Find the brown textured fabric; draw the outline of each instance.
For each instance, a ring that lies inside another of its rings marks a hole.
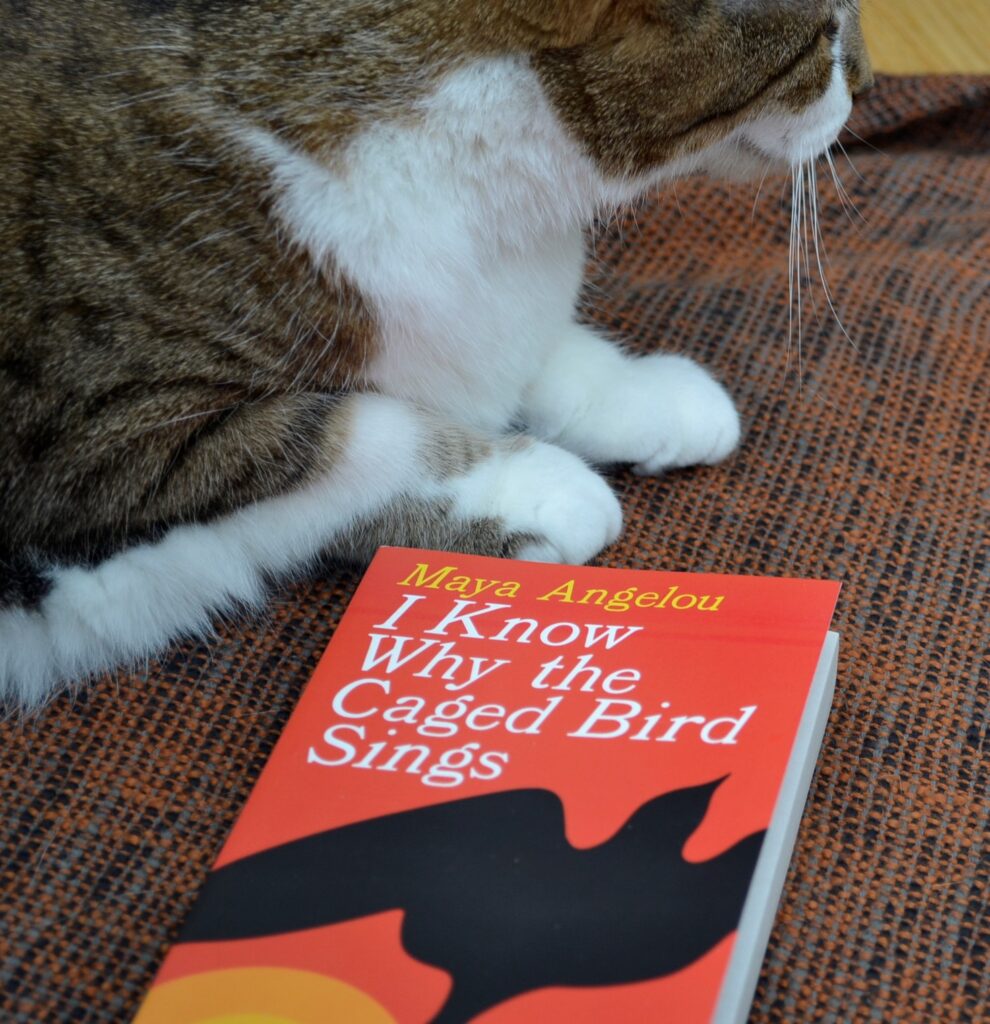
[[[590,314],[645,349],[660,346],[692,353],[718,370],[739,400],[749,431],[742,453],[725,465],[647,480],[616,474],[629,525],[605,565],[838,578],[846,583],[836,619],[844,641],[834,710],[752,1014],[751,1022],[869,1021],[925,1024],[990,1020],[988,818],[987,508],[990,503],[990,293],[990,79],[886,79],[860,105],[850,150],[862,180],[845,165],[845,180],[867,223],[845,217],[828,182],[820,186],[835,301],[857,349],[824,310],[806,310],[801,380],[786,350],[788,216],[778,202],[780,182],[767,181],[753,216],[753,188],[690,183],[601,233]],[[149,669],[98,683],[74,700],[62,698],[37,720],[2,725],[0,1019],[14,1022],[127,1021],[137,1005],[353,590],[357,574],[333,571],[277,597],[264,621],[225,625],[211,642],[189,644]]]

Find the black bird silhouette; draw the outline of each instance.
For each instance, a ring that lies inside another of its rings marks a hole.
[[[458,800],[365,821],[284,844],[234,862],[211,873],[178,941],[214,941],[264,936],[321,926],[401,907],[406,911],[401,936],[405,950],[413,957],[446,970],[453,978],[453,990],[432,1024],[462,1024],[483,1011],[518,994],[543,987],[616,985],[658,977],[691,964],[737,927],[764,833],[753,834],[716,858],[693,865],[680,856],[683,845],[704,816],[719,781],[658,796],[641,806],[608,842],[579,851],[566,842],[562,801],[549,790],[523,789]]]

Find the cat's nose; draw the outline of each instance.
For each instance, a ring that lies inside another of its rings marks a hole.
[[[861,77],[852,88],[852,95],[855,97],[860,97],[872,90],[876,83],[876,78],[871,68],[867,70],[866,75]]]
[[[869,91],[875,84],[875,78],[870,58],[859,21],[857,19],[845,23],[842,39],[842,58],[849,90],[854,97],[862,95]]]

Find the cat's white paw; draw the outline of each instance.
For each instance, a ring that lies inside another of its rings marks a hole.
[[[718,462],[734,449],[740,438],[740,420],[728,393],[708,372],[686,357],[667,354],[634,359],[586,327],[572,325],[527,392],[523,413],[533,433],[599,464],[630,463],[639,474],[654,474],[670,468]]]
[[[739,415],[728,393],[708,372],[686,357],[669,356],[650,356],[637,363],[641,377],[635,389],[641,393],[630,400],[638,404],[653,404],[652,416],[644,409],[645,418],[641,428],[641,443],[648,443],[654,450],[634,462],[634,473],[652,475],[668,469],[700,464],[714,464],[728,456],[738,445],[741,435]]]
[[[524,541],[515,553],[518,558],[535,561],[582,564],[618,538],[622,525],[621,506],[608,485],[578,457],[555,446],[526,439],[501,449],[456,482],[454,514],[469,517],[497,517],[503,524],[507,534],[533,538]]]

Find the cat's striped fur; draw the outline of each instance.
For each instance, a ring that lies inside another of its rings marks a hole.
[[[268,586],[326,554],[365,560],[382,542],[583,561],[615,537],[622,522],[615,498],[587,463],[631,462],[644,472],[723,458],[738,442],[739,420],[722,387],[687,359],[657,356],[635,361],[573,319],[583,262],[582,230],[599,211],[686,171],[736,172],[804,159],[830,144],[869,75],[854,3],[810,0],[89,0],[0,0],[0,604],[0,697],[37,705],[61,684],[156,650],[178,636],[207,627],[213,613],[263,601]]]

